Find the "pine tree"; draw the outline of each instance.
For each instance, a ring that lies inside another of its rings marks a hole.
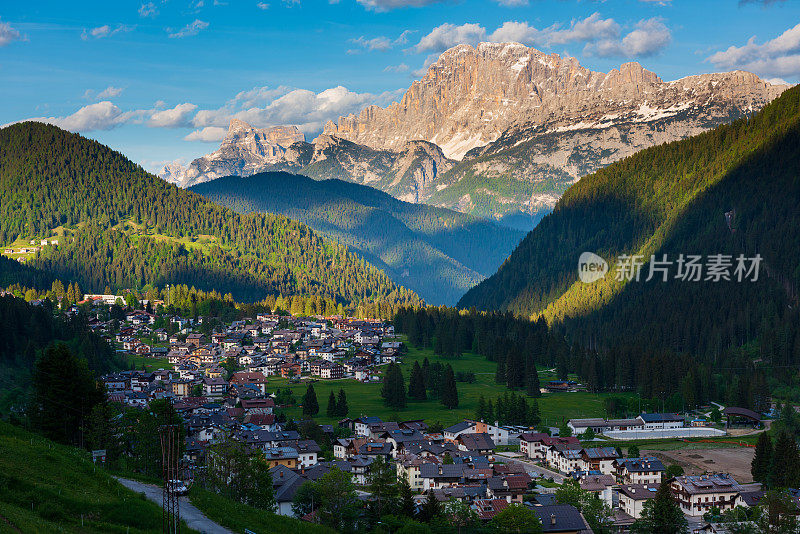
[[[336,397],[331,389],[329,395],[326,412],[327,416],[331,418],[335,417],[337,414],[337,406]]]
[[[422,369],[418,361],[415,361],[410,376],[408,392],[408,396],[412,399],[419,401],[423,401],[427,399],[425,383]]]
[[[431,379],[430,362],[426,356],[423,361],[422,367],[422,371],[426,390],[430,391],[433,387]]]
[[[406,400],[404,381],[401,368],[395,363],[390,363],[385,374],[383,386],[381,390],[381,395],[384,401],[384,405],[399,410],[405,408]]]
[[[530,405],[528,414],[527,419],[527,424],[534,427],[539,425],[540,421],[541,421],[538,403],[536,399],[533,399]]]
[[[303,415],[308,416],[312,416],[316,415],[319,411],[319,406],[313,384],[309,384],[306,392],[303,398],[303,406],[302,411]]]
[[[427,498],[420,513],[422,521],[430,522],[441,515],[441,506],[434,494],[433,491],[429,491]]]
[[[459,403],[458,394],[454,373],[452,368],[449,364],[446,366],[441,398],[441,403],[449,409],[457,408]]]
[[[485,420],[487,422],[493,422],[497,421],[497,418],[495,412],[494,406],[491,399],[486,400],[486,406],[484,414]]]
[[[338,395],[336,410],[336,415],[342,418],[347,417],[349,411],[349,407],[347,401],[346,394],[343,388],[340,388]]]
[[[765,484],[768,482],[773,452],[772,442],[766,431],[759,435],[755,450],[755,455],[751,463],[751,472],[754,480]]]
[[[535,362],[532,357],[527,357],[527,364],[525,385],[528,396],[539,397],[541,396],[540,385],[540,381]]]
[[[491,422],[486,419],[486,405],[485,400],[483,395],[480,395],[477,406],[475,414],[475,419],[478,421],[484,421]]]
[[[631,531],[636,534],[684,534],[688,528],[688,523],[679,506],[671,493],[669,484],[662,483],[659,487],[654,498],[646,502],[640,517],[631,527]]]
[[[800,454],[794,437],[787,431],[783,430],[779,434],[776,440],[771,464],[770,475],[770,483],[773,487],[780,488],[795,487],[800,481]]]
[[[413,498],[413,494],[411,486],[406,478],[399,479],[399,499],[398,510],[399,514],[410,518],[415,516],[416,508]]]
[[[506,367],[505,360],[506,359],[502,358],[498,360],[495,376],[495,382],[498,384],[502,384],[506,383]]]

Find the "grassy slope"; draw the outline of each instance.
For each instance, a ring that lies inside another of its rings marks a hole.
[[[243,533],[246,529],[257,534],[333,534],[334,531],[326,527],[275,514],[235,502],[198,487],[193,487],[189,495],[190,501],[208,517],[212,520],[238,533]]]
[[[385,407],[380,396],[381,384],[365,384],[354,380],[320,381],[313,383],[320,407],[320,413],[315,420],[321,423],[331,423],[336,421],[324,416],[330,391],[337,393],[341,387],[345,390],[350,410],[349,416],[378,416],[385,420],[403,420],[423,418],[428,422],[440,421],[446,426],[474,416],[480,395],[494,399],[507,391],[504,385],[499,385],[494,382],[496,364],[480,356],[468,353],[459,359],[446,359],[435,356],[431,350],[411,347],[403,359],[402,369],[407,384],[414,361],[421,361],[427,356],[431,363],[438,361],[451,364],[455,371],[472,371],[477,375],[475,384],[458,383],[459,407],[452,410],[445,409],[436,399],[423,402],[408,402],[405,410],[398,412]],[[566,393],[546,394],[538,400],[543,422],[557,427],[564,418],[595,417],[604,416],[603,399],[610,394],[577,393]],[[305,381],[299,384],[290,384],[284,379],[270,377],[268,389],[290,387],[294,392],[295,397],[299,403],[307,387]],[[286,410],[290,417],[301,417],[300,407],[293,407]],[[542,382],[556,378],[549,372],[539,372]]]
[[[0,421],[0,532],[19,532],[144,533],[161,531],[161,509],[143,497],[123,487],[104,472],[93,465],[85,452],[69,447],[55,444],[43,438]]]

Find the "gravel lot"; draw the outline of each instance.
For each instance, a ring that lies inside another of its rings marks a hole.
[[[750,471],[755,449],[747,447],[729,447],[725,448],[692,448],[663,451],[649,451],[643,450],[642,454],[654,455],[666,464],[677,464],[682,466],[687,474],[702,474],[706,472],[728,472],[740,483],[748,483],[753,481]]]

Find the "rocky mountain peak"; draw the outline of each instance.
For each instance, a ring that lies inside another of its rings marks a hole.
[[[603,116],[622,116],[646,106],[650,109],[672,109],[677,105],[708,104],[710,98],[720,105],[743,109],[764,104],[779,94],[784,89],[767,84],[752,74],[749,80],[727,73],[710,75],[712,80],[693,80],[687,77],[683,85],[666,82],[637,62],[625,63],[607,73],[595,72],[584,67],[574,58],[564,58],[516,43],[481,43],[476,46],[458,45],[442,53],[420,80],[414,81],[400,100],[385,108],[371,106],[326,125],[325,133],[377,148],[399,150],[408,140],[421,139],[438,144],[448,158],[460,159],[470,150],[496,141],[505,130],[521,124],[546,125],[551,128],[568,127],[584,119],[588,111],[599,119]]]
[[[287,149],[295,143],[305,141],[305,135],[295,126],[277,126],[263,129],[257,128],[239,119],[234,118],[230,120],[228,131],[220,146],[215,152],[194,160],[186,169],[178,169],[173,165],[159,173],[163,178],[182,187],[186,187],[229,175],[248,175],[257,172],[265,166],[282,160]]]

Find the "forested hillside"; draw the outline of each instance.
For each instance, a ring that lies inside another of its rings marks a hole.
[[[606,387],[639,385],[649,380],[656,392],[679,386],[685,375],[699,387],[701,378],[728,366],[750,365],[754,359],[762,359],[760,366],[773,371],[800,363],[800,337],[797,298],[800,280],[800,88],[795,87],[755,115],[690,139],[648,149],[588,176],[569,189],[553,211],[524,240],[498,272],[463,297],[459,306],[507,310],[523,316],[543,316],[553,323],[563,325],[570,339],[587,347],[606,348],[606,355],[590,362],[583,375]],[[716,253],[731,256],[733,275],[737,256],[763,257],[758,281],[708,280],[705,270],[700,281],[676,280],[678,266],[674,264],[666,282],[659,274],[647,282],[651,254],[676,262],[680,255],[701,255],[703,265]],[[641,281],[617,281],[615,272],[590,285],[578,281],[578,257],[587,250],[605,257],[612,269],[621,254],[644,256]],[[670,379],[662,382],[651,371],[663,368]],[[791,373],[771,372],[773,376],[788,380]]]
[[[385,274],[335,242],[322,238],[305,225],[276,215],[260,214],[241,215],[162,181],[109,148],[53,126],[30,122],[13,125],[0,130],[0,244],[48,236],[56,228],[67,230],[58,247],[45,247],[31,262],[32,266],[76,282],[89,291],[102,291],[104,287],[119,288],[180,283],[231,293],[239,300],[259,300],[268,294],[318,295],[348,304],[363,301],[383,301],[395,304],[419,302],[416,294],[392,282]]]
[[[363,185],[337,180],[316,181],[304,176],[280,172],[267,172],[244,178],[232,176],[196,185],[190,189],[217,203],[242,213],[261,212],[278,213],[307,224],[315,230],[351,247],[372,264],[381,268],[396,282],[415,291],[432,304],[454,304],[465,291],[493,273],[523,236],[521,232],[462,213],[426,205],[403,202],[385,193]]]
[[[8,406],[24,404],[32,374],[34,363],[42,350],[57,341],[63,341],[76,355],[85,360],[89,368],[99,374],[122,368],[125,362],[118,360],[110,345],[87,327],[85,315],[77,314],[69,318],[63,315],[54,316],[48,300],[42,306],[31,306],[24,300],[8,295],[0,296],[0,322],[3,326],[4,335],[0,337],[0,412],[5,412]]]

